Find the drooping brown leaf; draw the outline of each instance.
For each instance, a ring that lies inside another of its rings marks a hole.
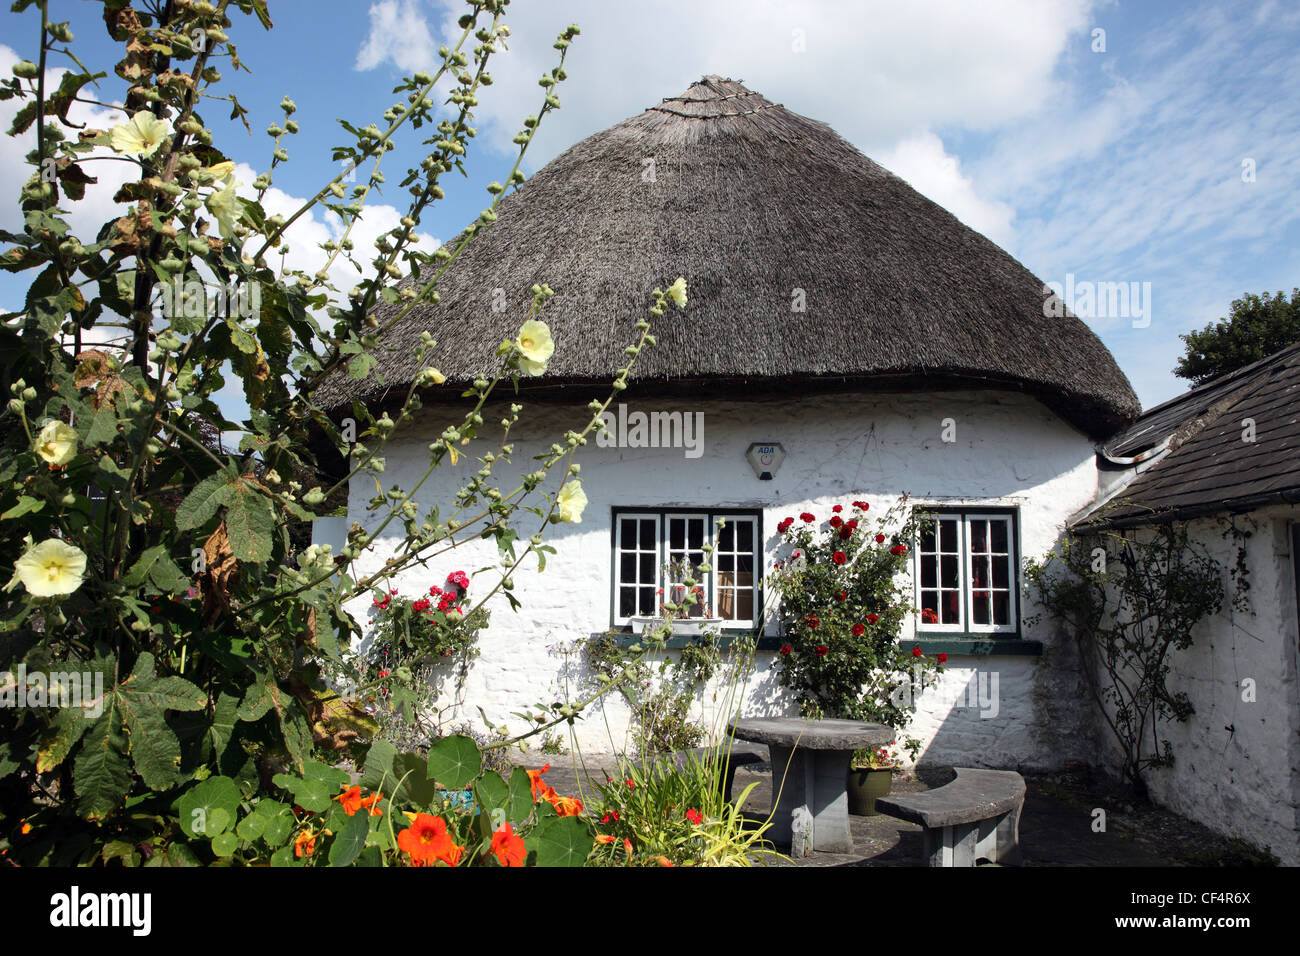
[[[311,666],[293,671],[289,679],[289,691],[303,706],[308,715],[315,743],[322,748],[337,751],[360,739],[373,737],[379,730],[378,724],[358,705],[335,694],[320,678],[318,669]]]
[[[204,626],[210,626],[231,609],[231,594],[239,578],[239,564],[231,548],[224,518],[204,544],[203,549],[206,565],[200,580]]]
[[[88,348],[75,356],[78,364],[74,372],[74,382],[79,388],[96,387],[96,393],[91,403],[97,410],[110,398],[128,387],[115,369],[111,356],[102,350]]]

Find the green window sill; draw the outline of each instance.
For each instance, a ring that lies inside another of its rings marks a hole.
[[[934,638],[903,640],[903,646],[907,648],[919,646],[923,654],[932,656],[943,653],[953,656],[1041,656],[1043,651],[1042,642],[1006,637],[995,638],[984,635],[956,635]],[[640,641],[641,635],[625,630],[613,630],[592,634],[592,638],[611,636],[619,647],[628,647]],[[697,641],[698,635],[677,635],[665,641],[665,649],[681,649]],[[724,649],[737,639],[746,639],[751,635],[749,631],[721,630],[719,646]],[[778,651],[784,642],[781,637],[763,636],[758,639],[756,649],[762,651]]]

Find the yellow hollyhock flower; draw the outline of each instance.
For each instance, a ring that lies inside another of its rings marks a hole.
[[[74,429],[61,421],[54,420],[46,423],[38,434],[35,445],[35,452],[48,464],[55,467],[63,467],[77,454],[78,435]]]
[[[680,308],[684,309],[686,302],[686,282],[684,277],[678,277],[672,285],[666,291],[666,295]]]
[[[544,374],[548,362],[554,352],[554,344],[548,325],[540,320],[528,320],[522,326],[515,344],[521,353],[520,364],[522,371],[531,376]]]
[[[147,158],[155,152],[169,134],[170,128],[167,121],[160,119],[148,110],[141,110],[133,115],[130,121],[113,127],[110,131],[110,146],[115,152]]]
[[[212,193],[205,201],[205,207],[216,218],[222,238],[234,238],[236,221],[242,213],[242,203],[235,194],[235,183],[232,175],[228,175],[224,180],[224,187],[221,191]]]
[[[200,168],[194,173],[199,182],[207,183],[223,180],[232,175],[236,166],[233,161],[224,161],[208,167]]]
[[[44,541],[29,550],[15,562],[15,569],[20,580],[33,597],[56,597],[71,594],[80,587],[85,572],[87,561],[86,555],[79,549],[55,537]]]
[[[588,502],[587,497],[582,489],[580,479],[570,479],[562,487],[557,498],[557,506],[561,521],[567,523],[580,523],[583,512]]]

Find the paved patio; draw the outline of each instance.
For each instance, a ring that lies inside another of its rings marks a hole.
[[[1239,866],[1257,863],[1247,848],[1187,819],[1157,807],[1135,804],[1115,789],[1085,773],[1051,775],[1026,775],[1027,795],[1020,826],[1021,845],[1026,866],[1115,867]],[[921,827],[885,815],[849,818],[855,847],[852,853],[816,853],[792,863],[797,866],[921,866]],[[745,812],[764,816],[771,801],[771,768],[765,763],[738,768],[733,793],[738,796],[751,782],[757,784],[744,806]],[[572,757],[534,753],[514,761],[530,768],[552,763],[546,780],[562,794],[577,793],[580,771]],[[919,792],[946,784],[953,776],[951,769],[939,768],[894,778],[893,793]],[[584,767],[587,779],[602,779],[606,770],[614,767],[609,758],[588,758]],[[1093,831],[1094,808],[1106,810],[1106,831]],[[588,784],[584,796],[593,795]]]

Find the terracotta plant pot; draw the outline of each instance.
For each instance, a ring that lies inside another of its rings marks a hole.
[[[878,815],[875,805],[876,798],[889,795],[892,783],[893,768],[850,768],[847,783],[848,809],[850,814],[862,816]]]

